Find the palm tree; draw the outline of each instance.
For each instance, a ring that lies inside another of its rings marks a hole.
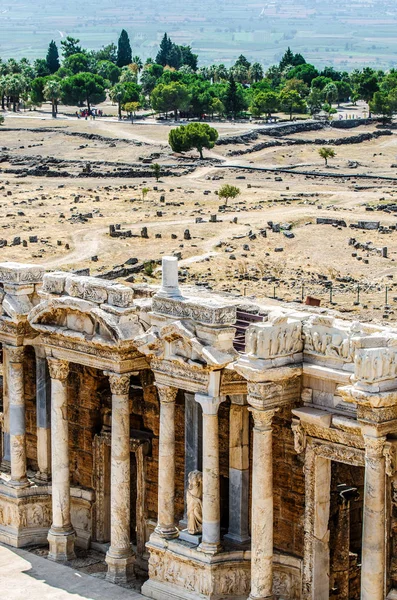
[[[57,113],[57,108],[58,102],[61,96],[62,87],[60,81],[54,79],[52,80],[48,80],[44,87],[43,92],[45,99],[51,101],[52,105],[52,117],[56,119]]]
[[[263,69],[260,63],[256,62],[251,65],[251,66],[249,70],[249,77],[250,83],[254,83],[260,81],[264,76]]]
[[[138,73],[139,72],[143,69],[143,64],[141,59],[139,56],[136,56],[132,57],[132,64],[133,64],[137,65],[138,69]]]
[[[6,75],[6,92],[7,96],[11,99],[13,106],[13,112],[16,112],[16,105],[19,104],[19,99],[22,93],[26,90],[27,86],[27,81],[22,75],[18,74]]]
[[[323,147],[318,150],[319,154],[325,161],[325,166],[328,166],[328,159],[330,158],[334,158],[336,155],[335,149]]]

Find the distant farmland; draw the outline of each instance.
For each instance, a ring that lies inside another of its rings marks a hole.
[[[397,66],[397,5],[395,1],[340,0],[336,3],[325,3],[318,0],[293,0],[247,3],[236,0],[203,0],[199,3],[185,0],[149,0],[143,2],[136,0],[87,0],[83,3],[75,0],[53,3],[43,0],[32,2],[17,0],[12,3],[7,0],[0,5],[0,55],[4,60],[10,57],[35,59],[44,55],[49,41],[54,38],[58,43],[66,34],[78,37],[86,48],[98,49],[102,45],[116,41],[122,26],[129,31],[134,53],[144,58],[154,57],[162,35],[166,30],[176,42],[190,44],[199,55],[201,65],[220,62],[230,65],[241,52],[250,60],[256,60],[267,66],[279,60],[288,45],[319,66],[332,65],[348,70],[366,65],[384,69]]]

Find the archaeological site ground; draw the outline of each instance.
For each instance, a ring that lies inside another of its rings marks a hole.
[[[168,144],[170,123],[117,121],[113,118],[77,119],[71,114],[52,119],[50,108],[8,115],[0,130],[0,336],[2,363],[0,514],[0,585],[12,587],[3,550],[37,566],[48,564],[48,582],[54,582],[57,562],[88,583],[78,598],[117,598],[170,600],[392,600],[397,598],[397,135],[395,123],[366,118],[364,104],[342,106],[336,120],[306,119],[269,124],[234,120],[217,122],[218,141],[199,161],[197,152],[175,153]],[[226,203],[217,196],[224,183],[239,187],[240,194]],[[67,576],[59,574],[58,591],[72,592]],[[323,147],[336,150],[326,166],[318,151]],[[6,600],[30,597],[7,595],[0,586],[0,597]],[[161,165],[157,181],[152,165]]]

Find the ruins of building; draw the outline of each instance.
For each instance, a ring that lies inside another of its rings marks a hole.
[[[2,346],[3,390],[0,498],[0,541],[18,547],[49,543],[49,558],[60,562],[73,558],[75,545],[105,550],[109,581],[124,582],[136,572],[149,571],[141,593],[156,600],[203,599],[378,600],[397,598],[397,487],[396,464],[397,403],[397,329],[340,320],[320,309],[302,310],[285,306],[240,306],[238,298],[201,295],[186,298],[178,287],[176,258],[163,260],[163,285],[155,295],[112,282],[60,272],[47,273],[39,265],[0,264],[1,293],[0,340]],[[187,532],[187,491],[192,479],[202,486],[201,512],[202,532]]]

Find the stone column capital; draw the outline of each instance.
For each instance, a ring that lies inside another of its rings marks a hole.
[[[160,402],[162,404],[172,403],[175,402],[178,390],[177,388],[161,384],[156,383],[156,387],[158,391]]]
[[[2,349],[5,349],[7,353],[8,361],[11,363],[22,363],[24,358],[24,350],[25,350],[24,346],[11,346],[13,345],[4,344]]]
[[[375,437],[364,434],[363,436],[365,445],[365,453],[366,457],[372,458],[376,458],[381,459],[384,455],[385,444],[387,439],[385,436]]]
[[[130,382],[131,374],[129,373],[125,374],[121,374],[109,371],[104,371],[104,375],[108,376],[112,395],[128,395],[130,386]]]
[[[254,429],[258,431],[272,431],[272,421],[274,416],[278,409],[266,410],[260,410],[249,406],[248,410],[252,413],[254,420]]]
[[[226,399],[226,396],[209,396],[202,394],[195,394],[195,400],[201,405],[204,415],[217,415],[220,404]]]
[[[69,373],[69,365],[68,361],[52,357],[48,357],[47,360],[51,379],[55,379],[64,382],[66,381]]]

